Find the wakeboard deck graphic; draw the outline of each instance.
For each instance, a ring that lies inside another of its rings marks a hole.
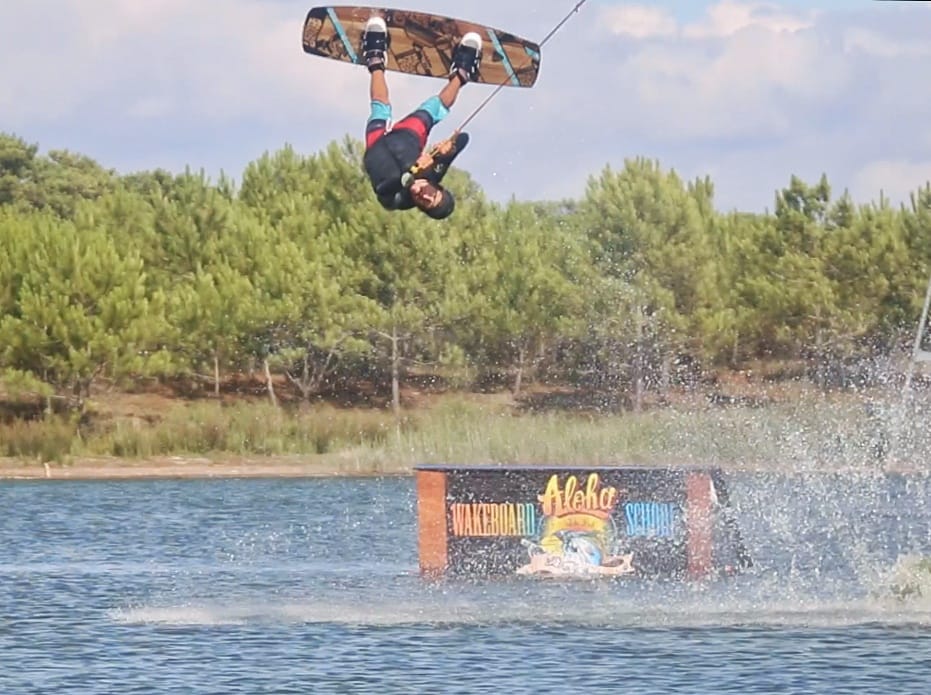
[[[390,40],[387,58],[387,70],[445,79],[449,75],[453,52],[460,38],[467,32],[477,32],[483,39],[483,52],[477,82],[518,87],[532,87],[537,79],[540,63],[540,48],[538,44],[505,31],[467,21],[423,12],[359,6],[321,6],[310,9],[303,26],[303,48],[306,53],[355,64],[362,64],[361,37],[366,22],[374,14],[382,16],[387,24]]]

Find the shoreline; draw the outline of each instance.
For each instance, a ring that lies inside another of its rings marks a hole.
[[[220,460],[201,457],[166,456],[141,459],[127,459],[112,457],[88,457],[76,458],[66,463],[28,462],[18,459],[0,458],[0,481],[47,481],[166,480],[230,479],[242,478],[296,479],[339,477],[401,477],[411,475],[412,469],[382,470],[353,469],[350,461],[329,459],[321,460],[306,456],[258,458],[231,457]]]
[[[371,478],[411,477],[415,474],[413,466],[401,466],[391,469],[363,468],[354,460],[338,456],[225,457],[221,459],[202,457],[165,456],[141,459],[128,459],[113,457],[79,457],[64,463],[45,463],[0,457],[0,483],[16,481],[123,481],[172,480],[270,479]],[[873,468],[812,468],[790,469],[777,465],[767,465],[761,462],[738,464],[731,462],[718,462],[699,467],[692,463],[684,467],[716,468],[726,473],[768,473],[788,475],[892,475],[931,476],[931,470],[908,465],[891,465]],[[675,462],[642,462],[616,463],[617,466],[678,468]],[[591,465],[593,469],[612,466],[602,463]]]

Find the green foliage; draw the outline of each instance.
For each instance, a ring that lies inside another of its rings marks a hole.
[[[76,222],[64,221],[45,213],[12,214],[0,211],[0,256],[6,260],[0,266],[0,280],[6,289],[0,321],[0,367],[25,372],[71,396],[76,405],[82,405],[94,380],[102,376],[146,375],[161,356],[157,347],[162,336],[159,312],[163,299],[161,293],[148,291],[143,261],[135,251],[118,248],[102,230],[81,218]]]
[[[483,238],[470,241],[481,250],[468,274],[468,337],[473,354],[484,364],[510,366],[514,371],[513,391],[520,393],[524,376],[560,338],[575,337],[582,329],[583,308],[590,296],[586,284],[594,274],[586,249],[585,240],[564,216],[558,215],[542,206],[511,201],[503,210],[491,209],[482,220],[472,222],[473,228],[482,230]]]
[[[0,133],[0,205],[12,205],[20,202],[23,197],[22,188],[34,180],[35,161],[38,146],[29,144],[16,136]]]
[[[358,145],[348,140],[341,146],[334,144],[318,155],[300,157],[289,147],[250,164],[245,173],[240,200],[257,218],[264,237],[252,250],[253,257],[266,260],[251,276],[253,284],[264,299],[263,321],[256,335],[256,352],[285,373],[306,400],[319,391],[341,360],[366,354],[371,346],[363,337],[379,310],[375,301],[362,293],[362,286],[372,278],[372,271],[362,259],[366,216],[374,210],[361,167]]]
[[[692,360],[707,368],[769,357],[834,359],[894,348],[907,340],[921,306],[931,253],[931,184],[916,190],[909,205],[895,210],[886,200],[859,206],[845,193],[835,200],[826,177],[810,185],[794,176],[776,195],[773,214],[718,213],[710,179],[683,180],[654,161],[638,159],[592,177],[581,201],[490,203],[468,173],[454,169],[446,180],[459,201],[453,218],[439,223],[415,212],[391,213],[379,207],[361,168],[362,144],[350,138],[305,156],[286,146],[247,165],[240,186],[190,170],[177,175],[159,170],[119,176],[84,156],[63,150],[45,153],[15,135],[0,134],[0,380],[5,398],[40,399],[81,408],[91,390],[176,376],[210,383],[217,396],[227,375],[263,369],[272,388],[284,380],[307,403],[333,383],[391,383],[395,408],[399,410],[399,383],[414,368],[468,388],[463,376],[504,374],[515,393],[534,380],[549,379],[610,389],[624,397],[667,387],[675,363]],[[257,452],[273,438],[241,421],[248,444],[195,422],[179,440],[193,452],[219,446]],[[173,444],[114,432],[114,448],[155,453]],[[305,421],[314,451],[330,447]]]
[[[10,205],[26,210],[47,210],[65,218],[73,216],[77,207],[82,201],[93,200],[112,190],[117,182],[114,173],[104,170],[97,162],[85,156],[64,150],[54,150],[41,157],[37,156],[38,147],[27,143],[18,137],[0,133],[0,205]]]
[[[0,373],[0,390],[5,391],[8,396],[15,400],[27,400],[31,398],[48,398],[54,394],[54,389],[49,385],[41,381],[31,372],[8,368]]]
[[[639,296],[643,313],[654,317],[664,331],[677,331],[683,338],[671,337],[673,343],[684,341],[690,320],[701,305],[713,263],[708,226],[710,211],[710,184],[701,181],[687,187],[675,173],[662,171],[658,163],[645,160],[627,161],[621,173],[606,169],[599,178],[590,181],[583,208],[589,235],[598,246],[597,261],[605,276],[620,278],[631,285]]]

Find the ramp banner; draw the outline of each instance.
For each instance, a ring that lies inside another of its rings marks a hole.
[[[734,572],[750,565],[736,526],[718,492],[724,482],[718,471],[681,469],[469,466],[417,466],[420,564],[426,574],[615,577],[699,578],[717,572]]]

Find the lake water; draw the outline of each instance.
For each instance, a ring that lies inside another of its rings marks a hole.
[[[647,693],[931,693],[931,600],[900,602],[881,595],[899,554],[931,552],[931,485],[927,478],[745,475],[729,475],[732,499],[756,567],[746,577],[704,584],[516,580],[428,583],[418,577],[413,479],[357,480],[258,480],[0,483],[0,693],[423,693],[600,692]]]

